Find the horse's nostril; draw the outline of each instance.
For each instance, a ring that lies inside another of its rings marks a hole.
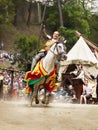
[[[66,54],[64,57],[65,61],[67,58]]]
[[[63,54],[63,57],[66,61],[67,57],[66,54]]]

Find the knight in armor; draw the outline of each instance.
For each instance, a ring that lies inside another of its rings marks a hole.
[[[48,40],[45,44],[43,49],[42,49],[34,56],[32,60],[31,71],[32,71],[39,60],[44,57],[47,53],[47,52],[52,45],[56,42],[58,41],[59,37],[59,32],[57,31],[54,32],[52,37],[47,34],[46,34],[45,30],[44,33],[46,37]]]

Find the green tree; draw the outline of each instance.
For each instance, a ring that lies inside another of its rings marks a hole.
[[[84,7],[84,6],[81,1],[80,3],[79,0],[78,0],[78,4],[76,0],[72,0],[74,1],[70,0],[72,1],[66,6],[64,6],[63,11],[64,19],[64,23],[65,27],[72,29],[73,29],[77,30],[86,35],[88,35],[90,31],[90,28],[88,20],[91,18],[91,14],[88,8],[85,7],[85,10]]]
[[[15,16],[14,11],[14,5],[12,1],[13,0],[0,0],[0,23],[2,24],[7,23],[11,23],[13,20],[14,14]]]
[[[12,1],[14,5],[14,12],[15,16],[14,14],[13,24],[16,25],[17,25],[17,17],[18,9],[19,1],[21,0],[12,0]]]
[[[18,38],[17,39],[15,42],[16,49],[15,58],[15,59],[18,63],[19,67],[25,70],[27,69],[27,65],[30,64],[31,64],[32,60],[32,58],[36,52],[36,48],[37,40],[38,40],[36,36],[32,35],[34,36],[28,37],[24,35],[22,35]]]
[[[69,40],[68,46],[70,47],[68,48],[71,48],[73,43],[74,43],[75,37],[74,39],[75,31],[76,30],[77,30],[83,34],[87,37],[89,36],[90,32],[90,26],[91,28],[90,24],[91,24],[90,20],[92,16],[91,8],[89,8],[88,4],[92,3],[92,1],[90,0],[61,0],[61,4],[63,16],[63,27],[64,25],[63,32],[65,27],[65,32],[68,32],[63,34],[67,34],[63,36],[68,40]],[[54,0],[54,6],[50,7],[49,8],[47,12],[46,23],[48,29],[50,28],[52,31],[57,30],[58,30],[60,26],[59,21],[59,14],[58,10],[57,5],[58,0]]]
[[[90,26],[90,33],[88,38],[91,39],[93,40],[91,41],[94,41],[98,47],[98,15],[94,15],[93,13],[92,17],[89,22],[91,23]]]
[[[77,37],[75,35],[75,30],[69,29],[66,28],[62,26],[62,27],[59,28],[59,31],[62,37],[63,36],[65,38],[66,42],[67,52],[69,51],[76,42],[77,41]]]

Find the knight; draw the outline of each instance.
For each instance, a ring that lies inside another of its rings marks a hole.
[[[52,37],[47,34],[45,30],[45,29],[44,27],[43,32],[45,36],[48,40],[47,41],[44,45],[44,48],[39,51],[32,59],[31,71],[33,71],[34,68],[39,60],[44,57],[47,53],[47,52],[52,45],[56,42],[58,42],[60,35],[58,31],[54,31],[53,35],[52,36]]]

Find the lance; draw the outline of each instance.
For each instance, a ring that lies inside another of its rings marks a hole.
[[[41,33],[44,26],[45,19],[46,9],[48,0],[47,2],[46,0],[45,4],[42,17],[40,29],[39,33],[40,32],[39,34],[37,46],[37,52],[38,52],[40,41],[41,37]]]

